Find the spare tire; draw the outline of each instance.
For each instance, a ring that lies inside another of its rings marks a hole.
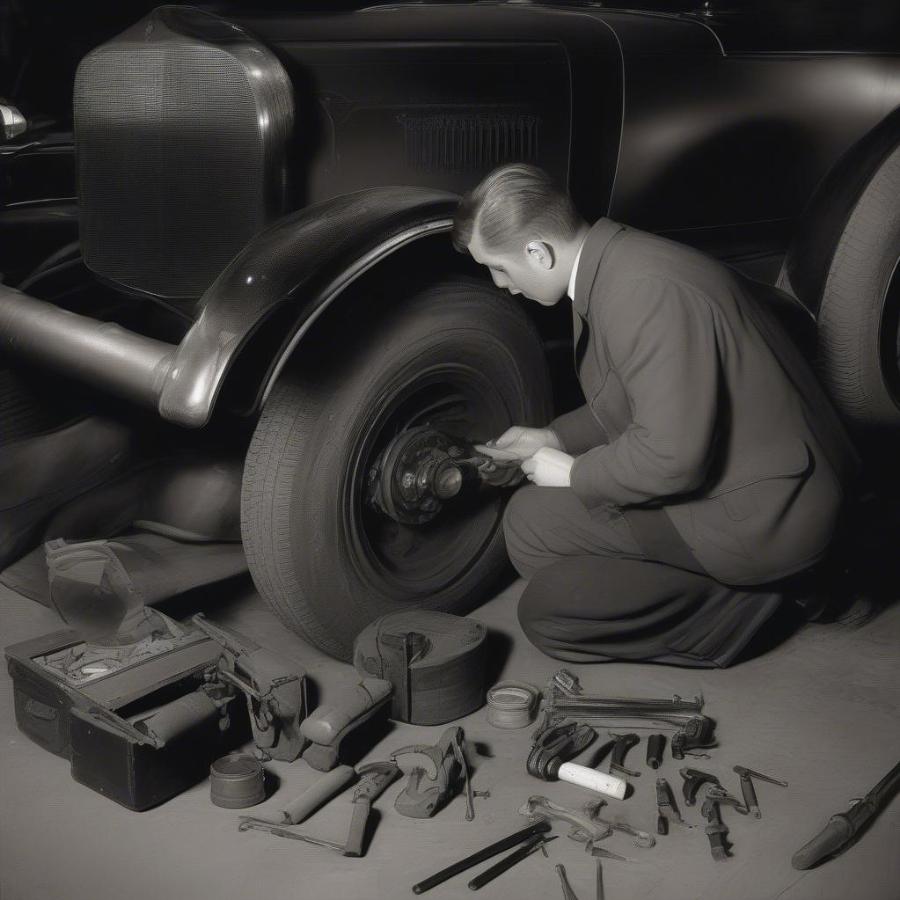
[[[506,562],[501,524],[505,492],[480,492],[474,500],[449,500],[436,518],[423,525],[404,525],[366,503],[366,482],[373,464],[397,434],[426,425],[465,440],[486,440],[516,423],[542,425],[550,418],[550,385],[542,346],[533,324],[515,300],[480,282],[461,281],[428,287],[400,301],[376,323],[330,341],[328,359],[304,366],[302,344],[298,364],[284,371],[263,410],[246,458],[242,497],[242,534],[250,570],[261,594],[287,625],[329,654],[348,661],[352,657],[353,639],[368,623],[385,614],[418,607],[462,614],[484,599]]]
[[[824,385],[848,424],[859,427],[900,425],[900,218],[900,110],[884,121],[878,128],[842,159],[818,190],[804,216],[779,278],[779,286],[791,292],[817,315],[816,364]]]

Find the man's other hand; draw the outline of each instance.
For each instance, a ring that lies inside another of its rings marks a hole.
[[[512,426],[499,437],[484,444],[474,446],[476,450],[497,460],[514,461],[521,461],[531,458],[540,449],[546,447],[561,450],[562,446],[558,437],[552,429],[546,428],[541,429],[522,426]]]
[[[539,486],[554,487],[570,487],[570,474],[574,461],[573,457],[557,449],[549,447],[542,447],[531,458],[522,462],[521,467],[530,481]]]

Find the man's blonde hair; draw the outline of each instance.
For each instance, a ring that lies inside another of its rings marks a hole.
[[[471,191],[461,201],[454,218],[451,240],[458,251],[465,253],[476,228],[485,247],[497,253],[512,249],[526,231],[529,237],[543,237],[570,240],[577,232],[580,218],[569,196],[559,189],[547,173],[538,167],[522,163],[515,163],[502,166],[492,171]]]

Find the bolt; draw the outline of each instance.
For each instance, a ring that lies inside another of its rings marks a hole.
[[[439,497],[443,499],[447,499],[458,494],[462,486],[462,474],[458,468],[451,466],[441,470],[437,477],[436,492]]]

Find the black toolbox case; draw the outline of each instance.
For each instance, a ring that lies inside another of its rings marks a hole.
[[[249,723],[244,703],[231,703],[225,731],[218,720],[206,720],[158,749],[136,741],[116,727],[116,720],[143,705],[161,704],[193,691],[203,682],[203,671],[216,664],[222,648],[207,637],[76,688],[35,661],[39,657],[82,643],[79,635],[69,628],[6,647],[5,652],[13,685],[16,722],[20,730],[43,748],[70,760],[72,778],[130,809],[140,811],[162,803],[208,776],[210,762],[249,739]]]

